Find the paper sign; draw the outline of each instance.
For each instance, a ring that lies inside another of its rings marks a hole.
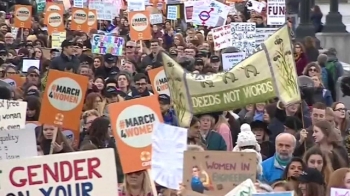
[[[252,180],[250,179],[248,179],[246,180],[234,188],[229,192],[226,194],[224,195],[227,196],[251,196],[252,194],[257,193],[257,191]]]
[[[14,38],[17,38],[19,28],[15,27],[11,27],[11,33]]]
[[[113,20],[115,14],[116,14],[120,11],[116,11],[116,5],[112,2],[106,2],[99,0],[89,0],[89,4],[88,5],[90,10],[96,10],[97,18],[99,20]]]
[[[210,8],[216,8],[218,13],[219,13],[219,18],[217,24],[214,26],[222,26],[226,24],[227,16],[229,12],[230,8],[230,7],[218,1],[216,1],[212,0],[209,5],[210,5]]]
[[[159,24],[163,23],[163,15],[161,14],[150,14],[150,22],[152,25],[155,24]]]
[[[15,5],[14,16],[14,27],[21,28],[27,28],[31,29],[32,25],[31,18],[32,20],[32,6],[24,5]]]
[[[255,153],[232,152],[214,151],[185,151],[184,156],[183,183],[185,187],[191,187],[193,191],[213,196],[224,195],[245,180],[250,179],[255,182],[257,165],[256,157]]]
[[[231,33],[233,38],[232,41],[232,46],[236,47],[237,48],[246,53],[247,57],[248,56],[254,53],[256,46],[255,40],[256,28],[256,24],[254,23],[231,23]]]
[[[22,72],[25,72],[26,73],[30,67],[35,67],[40,70],[40,60],[34,59],[23,59]]]
[[[97,15],[96,10],[89,10],[88,13],[88,31],[89,33],[91,29],[98,29],[97,26]]]
[[[124,173],[128,173],[142,170],[150,168],[151,160],[151,149],[153,128],[156,123],[163,122],[163,120],[157,96],[149,96],[123,102],[119,102],[108,105],[108,111],[109,111],[114,138],[116,139],[117,148],[119,153],[122,166]]]
[[[202,25],[210,27],[215,27],[219,20],[219,17],[218,8],[214,8],[212,7],[210,8],[209,4],[200,6],[196,6],[196,4],[195,3],[193,9],[192,22],[197,25]]]
[[[37,8],[37,12],[39,13],[44,11],[46,4],[46,0],[36,0]]]
[[[251,6],[247,6],[247,9],[250,10],[255,10],[256,12],[261,13],[263,9],[264,8],[266,7],[266,3],[265,2],[261,2],[253,0],[249,0]]]
[[[91,39],[92,45],[92,53],[97,54],[104,54],[109,53],[115,56],[121,56],[124,43],[125,42],[123,38],[121,37],[109,36],[97,34],[93,34],[92,41]]]
[[[88,14],[89,10],[85,8],[74,8],[74,6],[71,10],[72,14],[71,26],[71,30],[80,31],[87,31],[88,29]]]
[[[166,8],[168,8],[167,11],[167,19],[172,20],[177,20],[178,9],[176,8],[178,8],[177,5],[170,5]]]
[[[145,1],[143,0],[128,0],[128,11],[144,11],[145,9]]]
[[[73,3],[74,7],[79,8],[83,8],[84,6],[84,0],[74,0]]]
[[[76,130],[80,125],[80,121],[77,117],[81,116],[86,91],[87,89],[88,79],[86,76],[59,71],[50,69],[48,76],[45,90],[43,94],[41,109],[39,120],[39,122],[43,124],[47,124],[56,125],[64,127],[68,129]],[[46,114],[50,113],[50,115]]]
[[[212,29],[212,31],[211,31],[213,36],[214,46],[215,51],[216,51],[232,46],[232,39],[231,28],[231,24],[229,24],[224,26],[223,26]]]
[[[139,11],[135,12],[129,12],[130,30],[130,38],[135,41],[138,40],[150,40],[152,39],[150,23],[149,17],[150,13],[147,11]]]
[[[255,41],[257,48],[261,44],[270,36],[278,30],[278,28],[256,28],[256,32]]]
[[[167,78],[165,74],[163,66],[158,68],[152,69],[148,71],[148,73],[151,83],[154,93],[159,95],[160,94],[165,94],[170,95],[169,89],[168,86]]]
[[[179,127],[169,125],[161,123],[156,124],[154,127],[152,138],[152,165],[151,163],[152,178],[156,183],[167,188],[177,190],[179,189],[179,185],[182,181],[183,161],[183,154],[187,147],[187,129]],[[171,165],[171,167],[168,166]]]
[[[292,54],[291,41],[288,27],[285,25],[263,42],[267,50],[260,50],[245,59],[234,68],[228,71],[215,74],[207,75],[188,73],[175,61],[170,57],[163,53],[163,67],[167,77],[169,90],[175,111],[181,126],[189,126],[193,115],[206,113],[216,111],[224,111],[228,108],[240,108],[250,103],[257,103],[266,101],[274,97],[278,96],[280,100],[286,104],[300,100],[300,92],[297,83],[297,77],[294,58]],[[277,53],[283,54],[283,58],[287,63],[285,67],[281,67],[279,60],[275,58]],[[284,47],[281,48],[282,41]],[[290,79],[293,83],[289,82]]]
[[[245,59],[246,55],[244,52],[238,52],[236,53],[223,53],[222,56],[223,70],[226,71],[234,67],[235,66],[244,59]]]
[[[251,195],[253,196],[294,196],[294,192],[292,191],[288,191],[290,192],[280,192],[264,193],[255,193]],[[331,196],[333,196],[332,194]]]
[[[37,145],[35,132],[31,130],[21,129],[23,130],[14,130],[8,131],[4,130],[0,131],[0,161],[14,159],[21,159],[23,158],[37,156]]]
[[[45,20],[47,25],[47,29],[50,36],[52,33],[65,32],[64,22],[63,19],[63,15],[62,11],[48,11],[46,12],[45,13]]]
[[[331,188],[331,191],[330,196],[349,196],[350,194],[350,190],[348,189],[335,188]]]
[[[7,130],[11,131],[12,130],[18,130],[23,129],[25,128],[25,124],[27,107],[27,102],[17,101],[10,100],[0,99],[0,131]]]
[[[281,25],[285,24],[286,20],[286,7],[285,0],[269,0],[267,4],[267,25]]]
[[[76,195],[101,195],[102,192],[104,196],[115,196],[118,192],[118,185],[114,149],[110,149],[93,150],[78,152],[66,153],[29,158],[14,160],[0,161],[1,174],[0,183],[1,187],[0,191],[0,195],[31,195],[35,196],[44,195],[68,195],[64,193]]]
[[[58,33],[54,32],[56,33],[52,33],[51,46],[52,48],[61,49],[61,45],[62,43],[66,38],[66,32],[56,32]]]
[[[185,21],[188,22],[192,22],[193,13],[193,9],[194,1],[185,1],[184,4],[184,11]]]

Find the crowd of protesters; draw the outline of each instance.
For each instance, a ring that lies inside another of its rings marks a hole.
[[[81,117],[81,128],[78,146],[72,147],[62,133],[58,135],[52,153],[67,153],[75,151],[108,148],[115,148],[118,181],[129,186],[122,186],[120,195],[151,195],[150,183],[145,180],[147,172],[141,171],[124,174],[121,166],[115,141],[110,132],[109,112],[106,108],[109,104],[154,95],[147,72],[162,65],[161,53],[165,52],[190,72],[201,74],[213,74],[222,71],[221,54],[235,48],[227,48],[221,51],[214,51],[213,37],[209,28],[187,24],[175,23],[165,20],[163,24],[152,25],[152,40],[142,41],[133,41],[129,39],[129,27],[128,18],[122,15],[111,22],[103,20],[98,29],[92,29],[89,33],[70,30],[69,14],[65,21],[67,37],[62,43],[60,49],[51,49],[48,55],[44,55],[44,49],[51,48],[51,39],[47,33],[42,14],[38,14],[32,17],[32,29],[20,29],[15,37],[11,32],[12,20],[5,18],[6,14],[2,13],[0,20],[0,78],[6,78],[14,74],[21,74],[24,84],[15,88],[0,86],[1,99],[22,100],[28,102],[26,121],[38,121],[41,104],[41,94],[45,88],[48,70],[52,69],[80,74],[89,78],[88,90]],[[337,101],[336,83],[343,74],[343,68],[337,57],[337,52],[334,48],[320,54],[312,37],[306,37],[303,41],[294,43],[294,54],[297,71],[299,76],[303,75],[309,77],[313,82],[312,88],[302,90],[303,94],[302,101],[288,105],[284,105],[276,99],[266,102],[249,104],[243,108],[199,115],[193,118],[188,129],[188,150],[241,151],[252,149],[256,151],[259,162],[257,189],[261,192],[295,191],[300,196],[327,196],[331,187],[350,189],[350,173],[348,153],[350,153],[350,121],[348,111],[344,104]],[[105,33],[114,28],[112,35],[121,36],[125,39],[122,56],[92,54],[90,39],[93,34]],[[255,22],[260,27],[266,26],[266,17],[254,11],[245,10],[228,16],[227,22]],[[162,94],[158,96],[164,122],[174,126],[179,126],[170,96]],[[43,156],[50,153],[53,126],[44,124],[38,132],[38,149]],[[21,72],[23,59],[40,59],[40,68],[30,67],[26,73]],[[319,31],[322,27],[317,20],[319,8],[315,7],[313,17],[315,28]],[[106,106],[101,110],[99,109],[102,103]],[[181,191],[173,194],[181,195]]]

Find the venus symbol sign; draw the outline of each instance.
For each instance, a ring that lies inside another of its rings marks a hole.
[[[210,10],[208,11],[203,11],[199,13],[199,17],[202,22],[202,25],[205,25],[206,21],[210,19],[210,14],[213,10],[214,12],[214,8],[210,8]]]

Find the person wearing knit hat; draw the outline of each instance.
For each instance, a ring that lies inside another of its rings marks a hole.
[[[241,131],[238,135],[236,145],[233,150],[235,152],[239,152],[245,149],[253,149],[260,153],[261,150],[259,145],[254,134],[251,130],[251,129],[250,125],[245,123],[241,125]]]

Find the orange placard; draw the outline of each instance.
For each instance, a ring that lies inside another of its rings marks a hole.
[[[31,18],[32,16],[32,6],[24,5],[15,5],[14,22],[14,27],[23,28],[31,28],[32,26]]]
[[[112,104],[108,106],[114,138],[116,139],[117,148],[119,153],[123,170],[124,173],[128,173],[142,170],[150,168],[151,162],[151,148],[153,127],[155,123],[163,122],[163,120],[158,100],[158,96],[152,95],[154,96],[150,96]]]
[[[154,93],[158,95],[161,94],[166,94],[170,96],[170,94],[168,86],[168,81],[164,71],[164,69],[163,67],[159,67],[159,68],[152,69],[148,71],[148,73],[151,83]]]
[[[85,8],[79,8],[73,7],[72,10],[72,11],[71,30],[82,31],[87,31],[88,29],[88,14],[89,10]]]
[[[25,79],[23,79],[19,74],[15,74],[13,75],[8,75],[8,77],[4,79],[2,79],[3,81],[7,83],[11,86],[15,88],[18,87],[22,87],[23,83],[24,85]]]
[[[49,11],[56,11],[60,12],[63,16],[64,11],[64,7],[62,3],[48,2],[47,1],[45,9],[45,13],[47,13]],[[46,20],[44,20],[44,24],[46,25]]]
[[[150,15],[148,11],[136,11],[134,12],[129,12],[130,30],[130,36],[131,40],[136,40],[134,41],[141,40],[151,40],[152,38],[151,31],[150,20],[149,19]]]
[[[52,33],[64,32],[65,30],[64,26],[63,17],[62,13],[59,11],[53,10],[55,11],[50,11],[46,12],[45,16],[45,20],[47,25],[48,33],[50,35],[52,35]]]
[[[80,132],[79,128],[72,130],[67,129],[63,128],[62,129],[62,134],[66,136],[67,140],[71,146],[77,146],[79,141]],[[38,128],[39,126],[39,129],[42,124],[40,122],[36,121],[26,121],[25,129],[27,130],[31,130],[36,132],[39,131]],[[37,132],[36,134],[38,134]]]
[[[41,111],[40,113],[39,122],[45,124],[49,124],[64,127],[68,129],[73,130],[77,129],[80,125],[80,118],[87,89],[88,79],[86,76],[79,75],[71,73],[54,70],[49,70],[45,91],[42,97]]]
[[[97,31],[97,14],[96,10],[89,10],[88,13],[88,29],[87,33],[89,33],[91,29],[96,29]]]

